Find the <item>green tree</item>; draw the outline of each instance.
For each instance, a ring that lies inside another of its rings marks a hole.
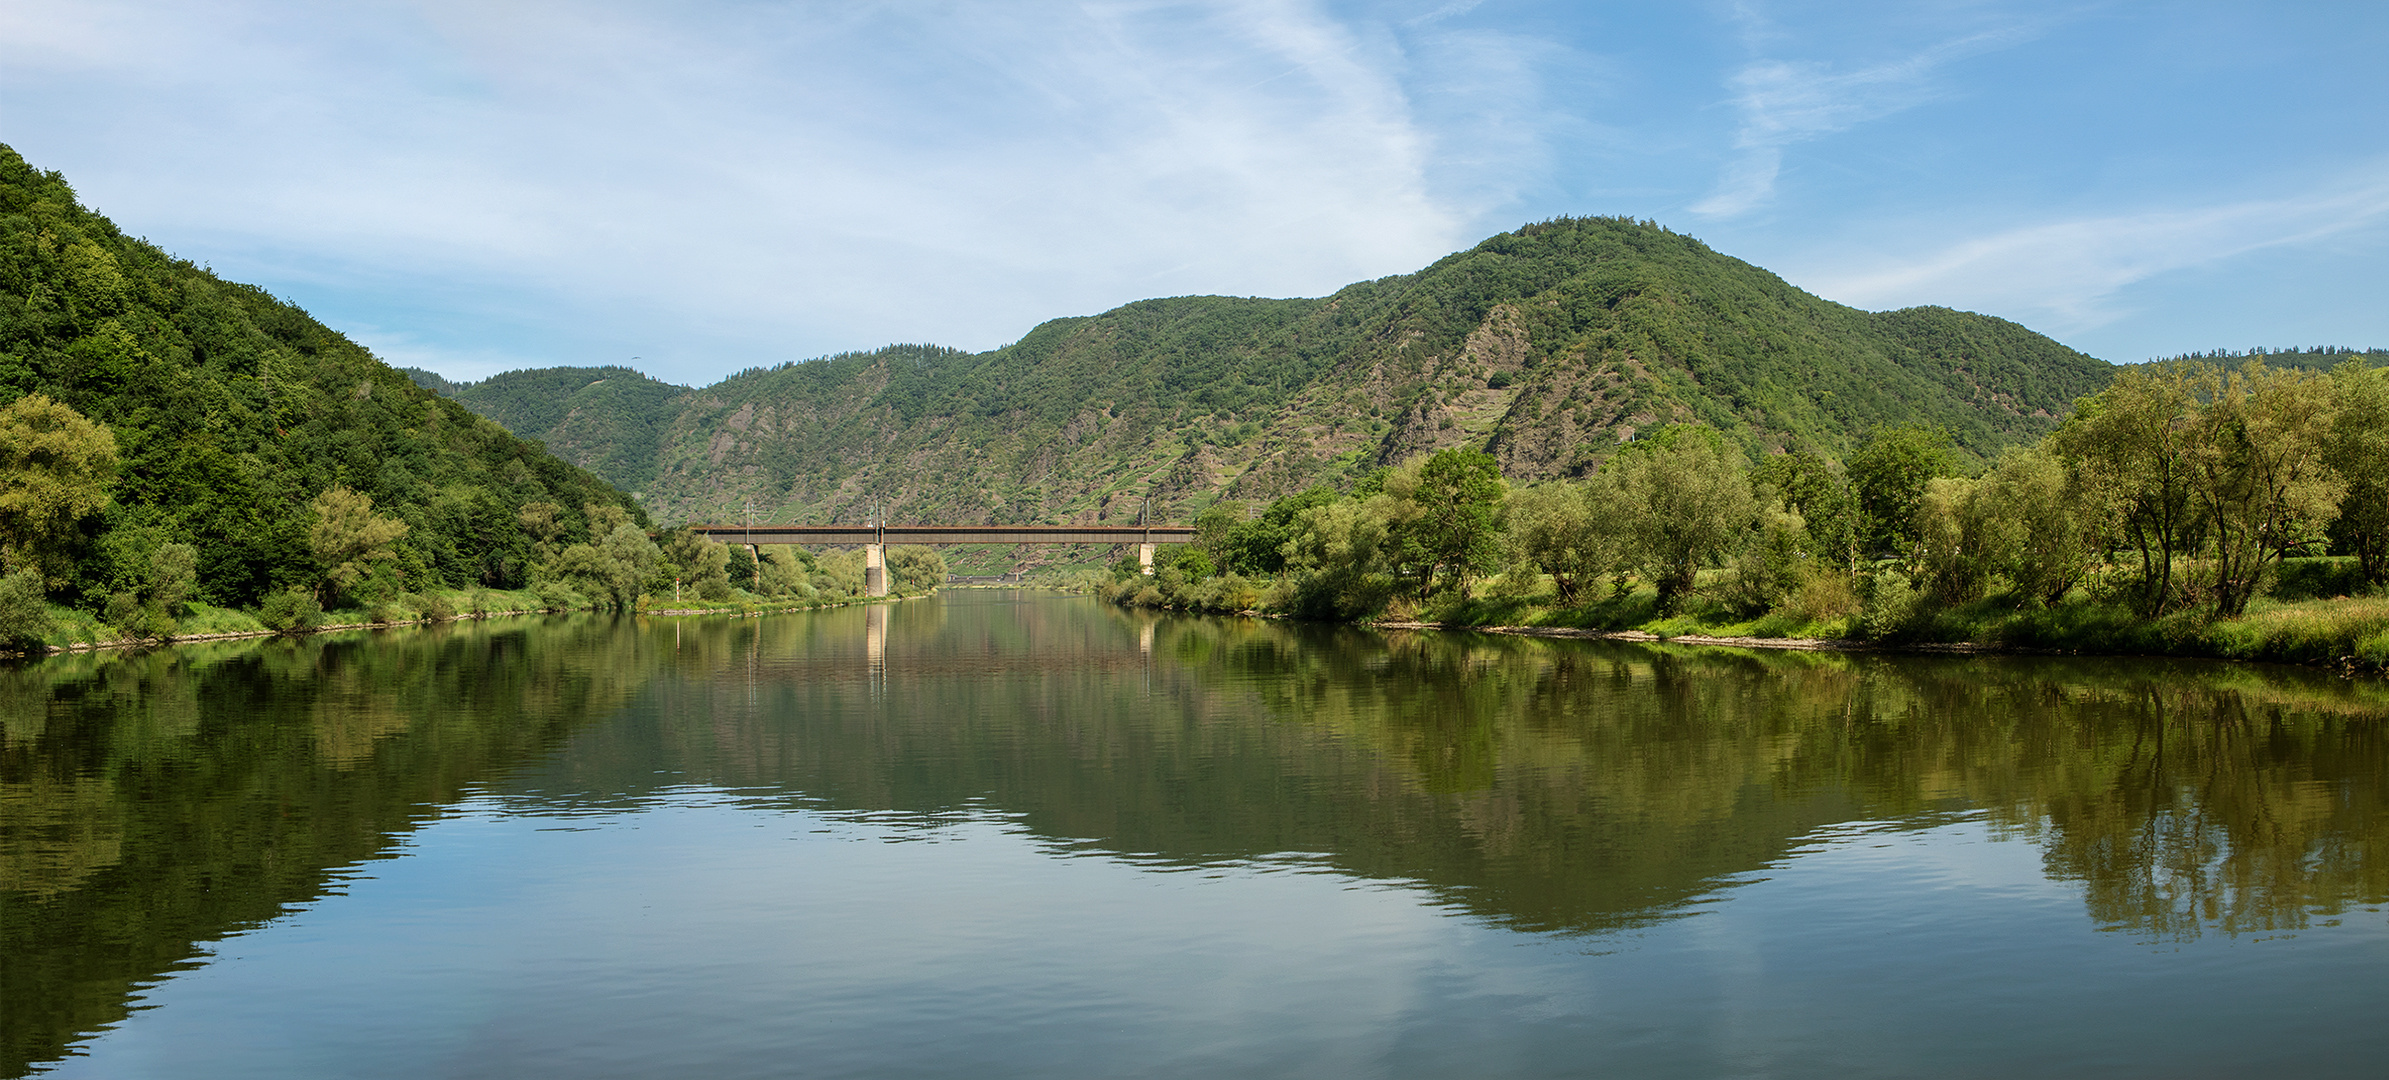
[[[620,515],[616,523],[597,545],[614,565],[614,573],[607,583],[607,590],[619,610],[633,609],[645,586],[649,584],[661,560],[661,550],[639,527],[628,520],[627,515]]]
[[[23,567],[0,577],[0,642],[13,649],[31,651],[42,647],[43,639],[54,630],[54,622],[49,612],[42,575],[31,567]]]
[[[1749,482],[1747,461],[1712,429],[1690,425],[1672,425],[1651,438],[1630,444],[1604,466],[1603,472],[1615,471],[1614,512],[1623,516],[1631,531],[1635,559],[1655,585],[1661,610],[1674,611],[1694,589],[1697,573],[1735,550],[1751,531],[1759,508]]]
[[[1307,618],[1346,619],[1359,617],[1382,608],[1390,592],[1396,549],[1395,534],[1404,518],[1415,511],[1416,506],[1387,493],[1364,499],[1343,499],[1312,505],[1301,512],[1284,547],[1284,561],[1293,578],[1293,612]]]
[[[119,462],[114,434],[64,404],[38,393],[21,397],[0,410],[0,567],[12,571],[30,567],[41,571],[48,586],[63,583],[67,549],[80,523],[105,505]]]
[[[409,524],[390,516],[375,514],[372,497],[340,485],[320,493],[310,505],[314,518],[308,533],[309,546],[333,598],[347,595],[368,574],[374,564],[395,560],[394,543],[409,532]]]
[[[2364,577],[2375,586],[2389,585],[2389,368],[2368,367],[2361,361],[2348,360],[2331,373],[2337,408],[2330,439],[2329,462],[2348,486],[2332,529],[2333,541],[2357,555]]]
[[[1617,514],[1602,512],[1591,497],[1592,483],[1554,482],[1512,491],[1507,504],[1508,535],[1518,563],[1550,576],[1561,605],[1576,605],[1602,576],[1614,574],[1625,561],[1630,537]]]
[[[923,545],[890,545],[885,552],[885,564],[892,590],[909,592],[926,592],[944,583],[947,573],[947,565],[942,555],[936,548]]]
[[[103,612],[103,619],[131,639],[170,638],[176,633],[184,604],[196,587],[196,549],[189,544],[161,543],[152,551],[144,580],[138,591],[120,591],[111,595]]]
[[[1472,575],[1498,566],[1502,551],[1500,511],[1506,487],[1495,459],[1481,452],[1452,448],[1434,452],[1412,472],[1406,472],[1399,492],[1391,491],[1417,508],[1404,524],[1401,536],[1407,548],[1423,559],[1422,596],[1432,591],[1437,575],[1466,597]]]
[[[2335,515],[2346,485],[2329,463],[2336,406],[2330,377],[2311,371],[2270,369],[2258,361],[2226,373],[2209,369],[2199,377],[2208,403],[2198,412],[2189,445],[2193,490],[2210,528],[2214,572],[2213,593],[2218,614],[2239,615],[2259,589],[2264,573],[2289,550],[2319,537]]]
[[[1764,502],[1769,495],[1781,502],[1783,509],[1800,517],[1815,556],[1846,568],[1855,568],[1862,536],[1857,503],[1849,481],[1832,463],[1812,451],[1794,451],[1766,457],[1752,472],[1751,480]]]
[[[663,547],[665,564],[682,585],[700,598],[711,601],[724,601],[732,596],[729,572],[731,553],[726,545],[685,528],[669,534]]]
[[[1926,594],[1939,603],[1954,605],[1980,600],[1990,588],[1995,575],[2011,562],[2020,537],[2016,521],[2006,516],[1988,495],[1988,484],[1976,479],[1941,477],[1930,479],[1916,510],[1908,556],[1913,577],[1922,582]]]
[[[2098,520],[2114,522],[2138,554],[2140,566],[2132,603],[2138,613],[2149,618],[2167,611],[2175,598],[2174,566],[2189,544],[2196,515],[2189,445],[2199,402],[2192,369],[2184,364],[2123,369],[2111,386],[2078,402],[2073,414],[2047,441],[2084,488],[2083,506],[2094,511]]]
[[[1869,557],[1900,556],[1915,540],[1914,530],[1918,511],[1930,480],[1951,475],[1951,433],[1938,426],[1910,423],[1877,428],[1845,462],[1857,509],[1861,548]]]
[[[1984,478],[1979,498],[2013,526],[2013,533],[2005,538],[2006,558],[1999,570],[2007,575],[2019,602],[2054,605],[2085,577],[2102,556],[2106,545],[2105,518],[2090,486],[2055,454],[2041,446],[2008,450]]]

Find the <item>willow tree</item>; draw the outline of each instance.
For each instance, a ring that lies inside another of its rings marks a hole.
[[[1596,484],[1555,482],[1521,489],[1511,494],[1506,510],[1513,555],[1524,566],[1551,576],[1560,604],[1573,605],[1604,576],[1618,572],[1626,560],[1629,536],[1620,516],[1596,502]]]
[[[2199,387],[2193,371],[2177,365],[2123,369],[2109,387],[2077,403],[2073,416],[2052,435],[2049,445],[2086,485],[2086,505],[2114,524],[2139,555],[2140,574],[2132,605],[2143,617],[2163,613],[2175,599],[2173,564],[2185,552],[2198,511],[2192,496],[2195,476],[2188,453],[2200,404]]]
[[[1673,424],[1652,438],[1629,444],[1603,468],[1614,473],[1616,505],[1604,511],[1619,514],[1631,535],[1635,557],[1657,589],[1659,608],[1671,612],[1693,591],[1698,571],[1718,563],[1749,536],[1760,509],[1749,480],[1747,460],[1711,428]]]
[[[2389,369],[2370,367],[2351,359],[2332,372],[2337,408],[2332,430],[2330,461],[2347,485],[2333,529],[2334,538],[2357,556],[2364,576],[2376,586],[2389,584]]]
[[[2206,401],[2191,426],[2187,458],[2195,481],[2191,486],[2211,534],[2216,612],[2223,615],[2239,615],[2259,588],[2264,572],[2293,548],[2320,537],[2335,515],[2347,485],[2328,461],[2336,409],[2331,378],[2316,372],[2268,368],[2258,361],[2230,373],[2207,371],[2198,376]]]

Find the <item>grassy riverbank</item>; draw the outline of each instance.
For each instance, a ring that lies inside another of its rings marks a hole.
[[[1457,627],[1538,627],[1645,633],[1663,639],[1693,637],[1779,639],[1885,648],[1966,645],[1990,649],[2120,655],[2155,655],[2295,663],[2372,671],[2389,670],[2389,597],[2363,596],[2299,600],[2259,599],[2243,615],[2221,619],[2197,610],[2144,620],[2124,606],[2081,600],[2047,608],[2021,610],[1990,601],[1924,613],[1892,626],[1874,626],[1862,615],[1819,620],[1779,611],[1747,619],[1717,604],[1691,604],[1671,617],[1656,614],[1656,590],[1642,588],[1626,596],[1578,608],[1558,608],[1525,600],[1496,598],[1445,602],[1392,617]]]
[[[2344,559],[2293,560],[2272,590],[2238,616],[2218,617],[2209,609],[2191,609],[2149,620],[2079,589],[2055,606],[2022,605],[2003,595],[1957,606],[1937,606],[1894,583],[1873,589],[1825,588],[1753,617],[1720,598],[1731,594],[1731,571],[1709,571],[1673,614],[1662,613],[1656,587],[1643,583],[1580,605],[1561,605],[1547,578],[1525,583],[1500,577],[1478,580],[1467,597],[1450,590],[1424,601],[1398,596],[1343,620],[1363,624],[1619,634],[1661,639],[1729,639],[1843,648],[1949,648],[2115,655],[2152,655],[2293,663],[2374,672],[2389,671],[2389,596],[2367,593],[2315,595],[2348,584]],[[1098,596],[1120,604],[1164,609],[1295,615],[1300,588],[1290,582],[1256,583],[1130,579],[1115,573],[1110,579],[1089,583]]]
[[[169,645],[233,639],[439,623],[463,619],[584,610],[584,605],[557,606],[555,596],[534,590],[432,590],[365,607],[327,610],[301,627],[282,630],[269,626],[262,612],[189,603],[168,632],[132,635],[88,612],[52,604],[52,628],[42,642],[52,653]],[[642,596],[634,609],[636,614],[661,616],[750,615],[820,609],[927,595],[919,591],[899,591],[885,598],[855,597],[808,599],[746,595],[724,601]]]

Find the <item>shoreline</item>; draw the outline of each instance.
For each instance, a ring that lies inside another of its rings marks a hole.
[[[74,642],[63,645],[45,645],[40,652],[0,649],[0,659],[37,660],[47,656],[171,647],[189,644],[282,637],[297,638],[342,631],[425,627],[502,618],[562,614],[594,614],[588,611],[556,612],[540,609],[519,609],[459,615],[446,619],[419,619],[376,622],[323,624],[296,632],[265,630],[178,635],[156,639],[123,639],[105,642]],[[933,592],[907,596],[861,597],[841,601],[783,606],[760,606],[747,611],[734,608],[684,608],[635,610],[628,613],[635,617],[717,615],[735,617],[754,617],[916,599]]]
[[[1888,643],[1846,638],[1782,638],[1688,634],[1664,635],[1642,630],[1611,630],[1523,625],[1476,625],[1413,621],[1381,621],[1354,624],[1377,629],[1461,631],[1556,639],[1597,640],[1821,652],[1861,652],[1954,655],[2030,655],[2053,656],[2099,655],[2079,651],[2011,646],[1978,642],[1942,642]]]

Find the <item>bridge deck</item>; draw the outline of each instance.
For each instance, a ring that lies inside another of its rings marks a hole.
[[[696,525],[690,530],[725,543],[765,545],[843,545],[898,544],[929,545],[1042,543],[1071,544],[1190,543],[1196,533],[1192,526],[1010,525],[892,525],[881,527],[858,525]]]

